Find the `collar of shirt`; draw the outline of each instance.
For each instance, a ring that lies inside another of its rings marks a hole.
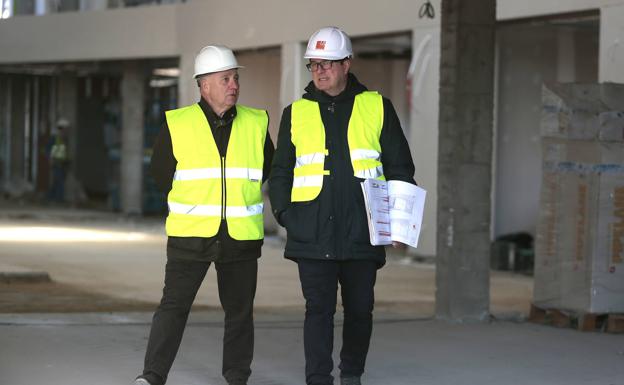
[[[207,119],[211,127],[216,128],[226,126],[232,123],[232,122],[236,116],[236,106],[232,107],[224,113],[222,117],[220,117],[215,113],[207,102],[202,98],[201,98],[198,104],[199,104]]]

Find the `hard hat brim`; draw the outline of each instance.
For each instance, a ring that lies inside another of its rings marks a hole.
[[[232,69],[242,69],[246,68],[244,66],[236,65],[234,66],[227,66],[220,68],[214,70],[209,72],[195,73],[193,76],[193,78],[197,78],[201,76],[219,72],[226,71]]]
[[[350,57],[350,55],[346,56],[339,55],[333,54],[328,54],[327,51],[317,51],[319,52],[311,51],[313,52],[309,52],[304,55],[304,59],[314,59],[335,60],[340,60],[345,59]]]

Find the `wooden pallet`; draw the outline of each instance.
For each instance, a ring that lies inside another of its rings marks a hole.
[[[540,324],[550,325],[563,328],[574,328],[583,331],[601,331],[611,333],[624,333],[624,314],[608,313],[586,313],[549,308],[549,309],[540,308],[532,304],[530,310],[529,321]]]

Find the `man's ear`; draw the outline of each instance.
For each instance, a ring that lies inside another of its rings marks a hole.
[[[343,61],[343,67],[346,75],[349,72],[351,63],[351,59],[347,59]]]

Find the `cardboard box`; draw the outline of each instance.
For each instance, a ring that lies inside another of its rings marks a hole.
[[[551,84],[543,88],[543,108],[541,124],[543,167],[540,214],[536,237],[534,304],[540,307],[596,313],[624,312],[624,84]]]

